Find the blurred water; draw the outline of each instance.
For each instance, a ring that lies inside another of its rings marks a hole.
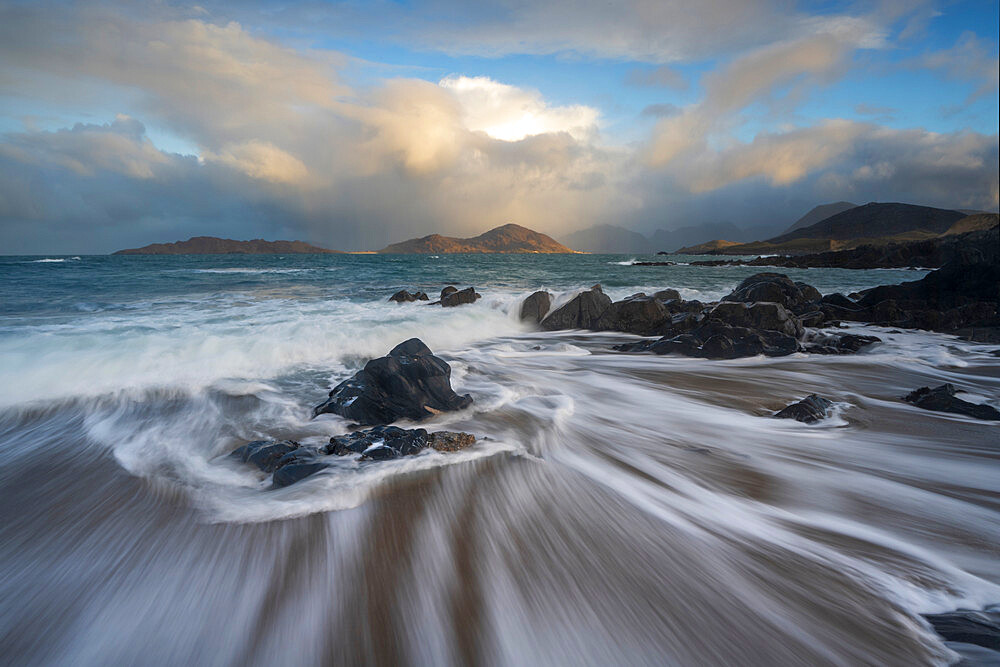
[[[628,256],[467,255],[419,256],[324,255],[320,256],[2,257],[0,270],[0,648],[14,664],[738,664],[942,664],[952,657],[917,614],[1000,601],[1000,473],[997,425],[919,410],[897,399],[914,387],[950,381],[997,405],[1000,366],[987,347],[932,334],[857,327],[887,341],[856,357],[713,361],[612,353],[624,334],[536,333],[515,320],[520,299],[540,287],[564,294],[600,282],[612,297],[673,287],[689,298],[717,299],[758,269],[751,267],[632,267]],[[368,466],[351,460],[285,490],[267,491],[264,477],[221,456],[247,440],[269,436],[318,443],[347,428],[337,416],[309,417],[330,386],[410,336],[418,336],[452,364],[455,389],[476,398],[471,411],[437,417],[429,427],[468,430],[483,438],[474,448],[454,455],[432,453]],[[920,278],[924,271],[787,270],[826,293]],[[385,301],[396,289],[422,289],[433,296],[447,283],[477,286],[484,299],[455,310]],[[814,426],[767,419],[773,411],[814,391],[837,401],[836,416]]]

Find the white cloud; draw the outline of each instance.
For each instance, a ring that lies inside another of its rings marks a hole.
[[[588,140],[594,136],[599,118],[599,112],[594,108],[582,105],[562,106],[549,106],[538,91],[528,90],[495,81],[487,77],[449,76],[438,83],[455,95],[462,110],[462,119],[467,128],[473,131],[482,131],[492,138],[507,141],[517,141],[529,136],[554,132],[565,132],[580,140]]]

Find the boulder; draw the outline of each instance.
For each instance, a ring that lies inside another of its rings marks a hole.
[[[300,448],[299,442],[288,440],[275,441],[271,440],[260,440],[248,443],[231,452],[230,456],[242,462],[254,465],[264,472],[271,473],[277,469],[279,461],[286,455]]]
[[[960,414],[984,420],[1000,421],[1000,411],[987,404],[976,404],[957,398],[955,385],[948,383],[932,389],[928,387],[922,387],[908,394],[903,400],[923,409]]]
[[[612,303],[591,327],[595,329],[617,331],[642,335],[650,335],[659,331],[670,318],[670,314],[661,301],[653,297],[648,297],[643,294],[633,296],[621,301]]]
[[[812,423],[824,419],[827,415],[828,409],[832,406],[832,402],[815,394],[813,394],[798,402],[789,405],[773,415],[776,418],[788,418],[807,423]]]
[[[819,292],[801,282],[809,290],[807,295],[799,285],[791,281],[786,275],[777,273],[759,273],[747,278],[730,294],[723,298],[723,301],[752,302],[767,302],[778,303],[794,313],[804,312],[815,309],[811,304],[818,299]]]
[[[675,335],[669,334],[655,341],[643,341],[618,345],[615,349],[628,352],[649,351],[658,354],[668,354],[675,353],[687,356],[714,359],[732,359],[763,354],[767,356],[785,356],[798,351],[798,343],[796,339],[778,331],[762,330],[753,330],[745,327],[733,326],[719,320],[707,320],[689,332]]]
[[[473,303],[482,296],[477,293],[473,287],[468,288],[451,292],[447,294],[442,293],[440,303],[442,307],[453,307],[465,304]]]
[[[820,327],[826,320],[826,316],[821,310],[817,310],[804,313],[797,318],[803,327]]]
[[[452,285],[448,285],[442,289],[439,298],[439,300],[445,297],[458,291],[457,287]]]
[[[833,294],[824,295],[820,300],[821,304],[830,305],[849,310],[861,310],[861,306],[841,293],[831,293]]]
[[[428,300],[427,294],[423,292],[409,292],[405,290],[400,290],[389,298],[390,302],[404,303],[405,302],[413,302],[419,300]]]
[[[280,460],[272,476],[272,486],[276,488],[286,487],[328,467],[328,463],[322,460],[319,450],[304,447],[288,454]]]
[[[773,331],[777,331],[793,337],[798,337],[802,335],[803,329],[802,324],[783,306],[779,303],[769,302],[755,302],[749,307],[743,302],[728,302],[724,301],[715,306],[708,314],[708,319],[719,320],[733,326]]]
[[[807,336],[802,346],[803,351],[814,354],[835,355],[852,354],[871,344],[883,342],[879,337],[845,333],[817,332]]]
[[[677,300],[681,299],[680,293],[675,289],[669,289],[669,288],[657,292],[653,294],[653,298],[662,301]]]
[[[541,328],[549,331],[567,329],[592,329],[604,313],[611,305],[611,299],[601,291],[600,285],[595,285],[594,287],[577,295],[567,303],[546,316],[541,323]]]
[[[988,650],[984,652],[968,651],[978,657],[983,658],[982,662],[968,661],[959,664],[978,665],[1000,664],[1000,606],[993,606],[983,610],[962,609],[938,614],[928,614],[923,616],[937,633],[948,643],[954,643],[965,646],[949,646],[965,655],[967,647],[978,646]]]
[[[373,448],[385,447],[393,451],[393,456],[381,456],[381,458],[392,458],[417,454],[427,446],[428,434],[425,429],[404,429],[392,426],[381,426],[345,435],[331,437],[329,443],[325,448],[325,453],[340,456],[344,456],[352,453],[359,454],[368,454],[368,458],[379,458],[382,452],[372,456]]]
[[[546,315],[550,309],[552,299],[551,294],[546,291],[536,291],[525,299],[521,306],[519,316],[521,321],[528,321],[534,323],[539,323]]]
[[[414,338],[397,345],[387,356],[368,361],[363,369],[331,390],[328,399],[314,409],[314,416],[326,413],[335,413],[364,425],[387,424],[400,419],[420,420],[440,412],[464,409],[473,403],[470,395],[459,396],[452,389],[450,383],[450,366],[443,360],[433,355],[421,340]]]

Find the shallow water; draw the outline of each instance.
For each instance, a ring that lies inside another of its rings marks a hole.
[[[600,281],[613,297],[674,286],[687,298],[717,299],[757,269],[753,267],[633,267],[626,256],[0,257],[0,597],[0,642],[7,660],[21,664],[463,664],[943,664],[954,658],[918,615],[1000,601],[1000,426],[958,416],[921,411],[898,398],[918,386],[952,382],[978,400],[1000,405],[1000,362],[982,346],[935,334],[857,327],[886,341],[857,356],[714,361],[613,353],[625,334],[535,333],[515,320],[522,297],[541,287],[565,294]],[[271,436],[318,443],[347,428],[338,416],[309,417],[331,385],[410,336],[418,336],[452,365],[454,387],[476,399],[470,411],[437,417],[427,426],[472,431],[482,439],[470,450],[367,465],[351,460],[286,489],[269,492],[264,476],[221,456],[247,440]],[[919,278],[925,271],[810,270],[786,272],[829,293]],[[436,293],[445,282],[477,285],[484,299],[459,309],[385,303],[401,287]],[[834,416],[815,426],[769,419],[772,412],[815,391],[837,402]]]

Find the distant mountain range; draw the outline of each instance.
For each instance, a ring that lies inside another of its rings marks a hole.
[[[172,243],[157,243],[138,248],[120,250],[112,254],[119,255],[175,255],[198,254],[333,254],[341,252],[315,246],[299,241],[269,241],[258,239],[243,241],[206,236],[200,236]]]
[[[570,253],[575,252],[546,235],[515,224],[506,224],[471,238],[460,238],[448,237],[436,234],[392,244],[378,252],[386,254],[440,254],[463,253]]]
[[[580,230],[564,236],[563,241],[566,245],[580,251],[599,253],[638,254],[647,254],[653,251],[650,240],[644,235],[622,227],[604,224]]]

